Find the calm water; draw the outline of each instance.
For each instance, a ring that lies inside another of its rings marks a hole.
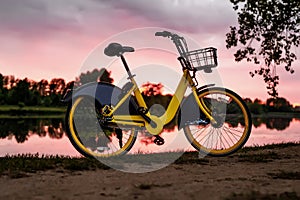
[[[0,119],[0,156],[29,153],[36,153],[50,155],[59,155],[80,156],[70,143],[65,133],[63,119],[57,118],[59,119]],[[246,146],[261,145],[275,143],[300,141],[300,119],[292,118],[257,118],[253,120],[253,130]],[[183,131],[178,131],[176,127],[173,129],[169,129],[162,133],[162,136],[165,140],[165,145],[159,146],[153,144],[152,139],[142,134],[138,136],[137,141],[130,152],[132,153],[163,152],[183,150],[194,150],[192,148],[185,138]]]

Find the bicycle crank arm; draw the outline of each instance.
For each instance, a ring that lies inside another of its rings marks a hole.
[[[158,135],[162,130],[164,125],[161,119],[156,116],[152,116],[150,117],[146,114],[149,112],[148,109],[147,109],[143,107],[139,107],[138,110],[139,114],[143,117],[146,122],[145,128],[153,135]]]

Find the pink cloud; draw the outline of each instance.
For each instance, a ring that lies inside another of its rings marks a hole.
[[[233,51],[225,49],[225,36],[229,26],[236,23],[236,18],[229,1],[220,2],[212,1],[173,1],[165,1],[161,3],[154,1],[131,1],[123,0],[117,2],[113,1],[71,0],[61,1],[29,0],[25,2],[21,0],[14,1],[0,1],[1,34],[0,43],[0,73],[7,75],[13,74],[20,78],[28,77],[35,80],[39,80],[43,78],[49,79],[59,77],[71,80],[80,73],[80,68],[83,61],[92,49],[98,44],[113,35],[129,29],[150,26],[160,26],[177,30],[186,33],[197,41],[201,47],[214,46],[218,48],[220,64],[218,68],[224,81],[224,85],[236,90],[243,96],[259,97],[263,99],[267,98],[264,82],[258,77],[252,79],[247,73],[256,67],[248,67],[248,63],[235,63],[232,55]],[[299,74],[296,68],[296,73],[291,76],[282,72],[281,83],[279,87],[280,93],[293,101],[298,101],[295,91],[299,84]],[[149,37],[144,40],[155,40],[154,36]],[[137,39],[139,38],[128,38],[128,41]]]

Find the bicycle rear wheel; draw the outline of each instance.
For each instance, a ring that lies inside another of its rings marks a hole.
[[[206,155],[215,156],[225,156],[235,152],[245,144],[249,137],[251,132],[252,122],[250,113],[245,103],[242,98],[232,91],[224,88],[215,87],[203,90],[198,93],[198,97],[208,112],[211,113],[214,118],[217,122],[216,124],[211,123],[209,120],[202,116],[198,119],[187,124],[184,128],[185,135],[194,148]]]
[[[95,158],[118,156],[127,153],[132,147],[136,139],[137,133],[134,128],[121,129],[117,127],[109,127],[101,125],[99,118],[101,114],[101,105],[96,102],[93,98],[84,96],[82,96],[75,99],[68,107],[66,115],[66,131],[70,141],[77,151],[83,155],[87,157],[97,157]]]

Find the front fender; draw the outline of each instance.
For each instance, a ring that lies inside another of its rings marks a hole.
[[[197,103],[193,94],[192,92],[190,95],[185,98],[180,107],[180,109],[178,115],[178,130],[179,130],[184,127],[187,122],[191,122],[192,121],[197,120],[202,117],[205,118],[205,116],[203,112],[200,109]],[[215,85],[216,84],[207,84],[209,85],[205,85],[197,89],[197,94],[199,94],[202,90],[206,89]]]
[[[108,105],[115,106],[119,101],[121,95],[123,91],[122,89],[112,84],[103,82],[93,82],[84,85],[74,90],[69,90],[64,97],[63,96],[62,102],[68,103],[72,103],[72,100],[77,98],[81,96],[86,96],[94,98],[100,105]],[[135,101],[133,96],[130,96],[122,105],[118,110],[117,114],[137,114],[137,105]]]
[[[191,94],[187,97],[186,97],[184,101],[183,101],[178,114],[178,130],[182,129],[188,121],[190,121],[198,119],[200,117],[201,113],[200,109],[196,102],[193,94]]]

